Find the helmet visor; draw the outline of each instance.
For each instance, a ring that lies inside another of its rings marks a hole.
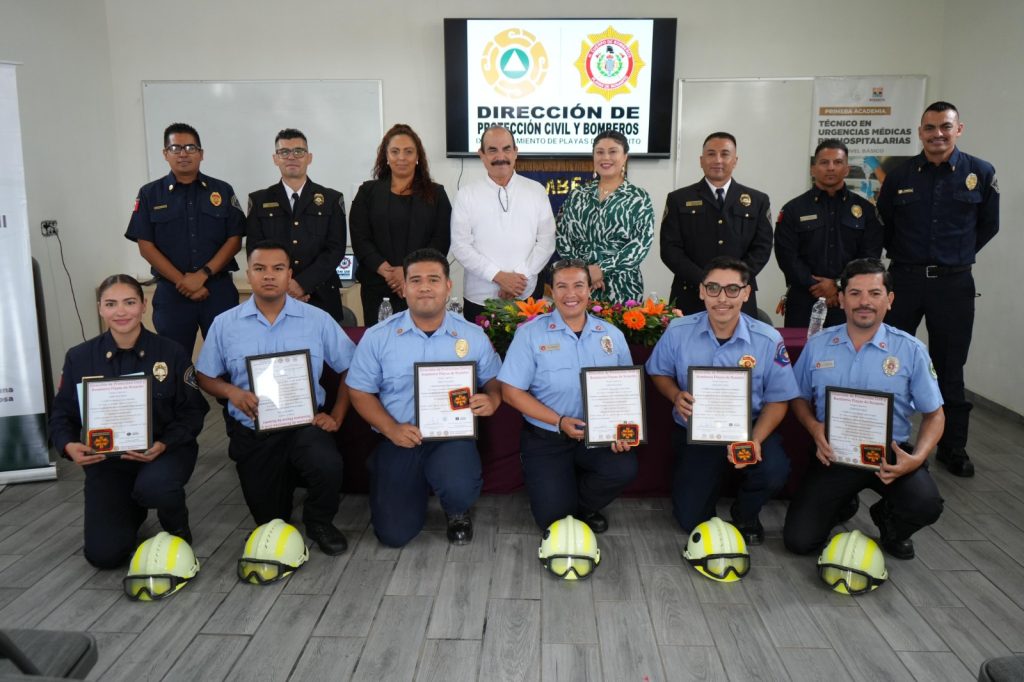
[[[123,579],[123,585],[126,595],[134,601],[155,601],[175,592],[189,580],[175,575],[154,575],[152,576],[128,576]]]
[[[238,560],[237,572],[239,579],[244,582],[263,585],[275,582],[286,577],[296,570],[293,566],[269,560],[256,560],[243,558]]]
[[[541,560],[544,565],[551,573],[560,578],[565,578],[571,571],[579,580],[588,577],[593,571],[596,563],[593,557],[586,556],[565,554],[566,555],[552,555]]]
[[[748,554],[717,554],[695,559],[688,559],[689,563],[695,567],[701,568],[705,573],[718,579],[723,580],[731,573],[738,578],[743,578],[750,570],[750,559]]]
[[[818,568],[819,575],[826,584],[835,589],[841,585],[845,587],[847,593],[851,595],[858,595],[868,592],[882,584],[885,580],[876,578],[862,571],[846,567],[829,564],[821,564]]]

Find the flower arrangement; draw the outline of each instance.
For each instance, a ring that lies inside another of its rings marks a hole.
[[[504,358],[517,328],[541,314],[548,312],[551,307],[550,302],[543,298],[537,301],[531,297],[524,301],[517,300],[513,301],[498,299],[486,299],[484,312],[476,317],[475,323],[483,328],[490,339],[496,351]]]
[[[673,319],[684,316],[677,308],[670,308],[664,299],[647,299],[642,303],[631,299],[623,303],[613,303],[597,300],[590,301],[590,313],[618,327],[624,334],[630,344],[653,346]],[[518,327],[551,309],[551,303],[545,299],[535,300],[531,297],[524,301],[512,301],[497,299],[488,299],[485,303],[485,312],[476,318],[475,322],[484,329],[499,354],[504,356]]]
[[[592,314],[605,320],[622,330],[628,342],[635,345],[653,346],[660,338],[671,321],[684,315],[679,309],[670,307],[664,299],[655,300],[648,297],[644,303],[631,299],[621,303],[612,303],[593,299],[590,304]]]

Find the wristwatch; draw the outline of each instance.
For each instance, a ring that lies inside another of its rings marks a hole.
[[[208,265],[204,265],[200,270],[206,274],[208,278],[212,277],[214,273],[213,272]]]

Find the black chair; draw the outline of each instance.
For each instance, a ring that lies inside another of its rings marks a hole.
[[[92,635],[80,632],[21,629],[2,629],[0,633],[0,682],[9,680],[36,681],[51,679],[84,679],[97,661],[98,647]]]

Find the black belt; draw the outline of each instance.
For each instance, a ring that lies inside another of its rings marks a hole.
[[[973,265],[942,266],[944,265],[922,265],[914,264],[892,263],[889,268],[891,270],[913,274],[922,275],[927,278],[935,278],[970,271]]]
[[[549,440],[558,441],[563,441],[568,439],[560,430],[556,432],[543,428],[524,420],[523,425],[524,430],[538,437]]]

